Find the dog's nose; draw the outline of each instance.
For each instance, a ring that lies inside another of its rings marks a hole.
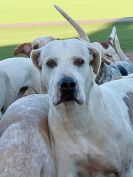
[[[60,85],[61,90],[71,90],[75,89],[76,85],[75,81],[73,80],[74,79],[68,76],[63,77],[60,81],[59,85]]]
[[[59,81],[58,85],[60,90],[60,103],[63,102],[74,101],[75,99],[76,93],[77,91],[76,86],[76,82],[73,78],[68,76],[65,76]]]

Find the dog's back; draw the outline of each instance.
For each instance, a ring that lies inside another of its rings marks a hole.
[[[10,80],[13,84],[13,85],[17,84],[15,83],[21,81],[18,79],[24,78],[27,76],[25,75],[31,71],[29,71],[32,67],[32,61],[29,59],[22,57],[16,57],[14,58],[10,58],[0,61],[0,68],[7,74],[10,79]]]
[[[39,72],[35,67],[30,59],[23,57],[16,57],[14,58],[9,58],[2,61],[0,61],[0,68],[6,73],[9,78],[10,81],[14,87],[15,88],[16,86],[16,91],[19,91],[21,88],[30,86],[31,87],[37,92],[40,92],[40,76]]]

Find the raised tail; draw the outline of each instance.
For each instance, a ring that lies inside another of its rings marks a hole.
[[[123,60],[128,60],[128,58],[124,53],[121,48],[119,40],[117,36],[117,35],[116,33],[115,40],[115,45],[116,51],[118,55],[120,58],[120,60],[125,61]]]
[[[90,42],[90,41],[87,34],[86,33],[77,22],[73,19],[72,18],[72,17],[67,14],[62,8],[57,5],[54,5],[54,6],[61,15],[73,26],[81,38],[88,42]]]
[[[116,34],[116,28],[117,27],[113,26],[112,31],[108,39],[107,43],[111,45],[112,47],[113,45],[113,44]]]

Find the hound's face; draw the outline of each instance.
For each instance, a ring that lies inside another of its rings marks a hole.
[[[56,39],[52,38],[54,37],[49,36],[47,37],[39,37],[35,39],[34,39],[32,43],[24,43],[19,45],[15,48],[13,52],[13,56],[20,55],[27,55],[25,56],[30,57],[31,51],[37,49],[38,49],[44,46],[49,42]]]
[[[33,51],[32,54],[32,58],[35,65],[40,68],[42,81],[45,87],[47,87],[49,94],[54,105],[58,105],[58,104],[70,101],[74,101],[78,103],[79,104],[83,104],[85,101],[86,90],[86,86],[88,87],[94,82],[95,74],[97,74],[99,68],[100,62],[100,56],[99,52],[95,49],[89,49],[87,45],[83,42],[77,39],[71,39],[67,40],[59,40],[61,41],[56,40],[51,42],[45,46],[38,50]]]

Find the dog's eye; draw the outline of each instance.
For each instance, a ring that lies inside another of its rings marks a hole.
[[[55,61],[51,59],[52,60],[48,60],[46,63],[46,64],[49,68],[53,68],[57,66],[57,65],[56,61]]]
[[[39,46],[37,45],[35,45],[31,48],[35,49],[39,49]]]
[[[83,65],[84,64],[84,60],[82,59],[77,59],[74,61],[74,65],[79,66],[79,67]]]

